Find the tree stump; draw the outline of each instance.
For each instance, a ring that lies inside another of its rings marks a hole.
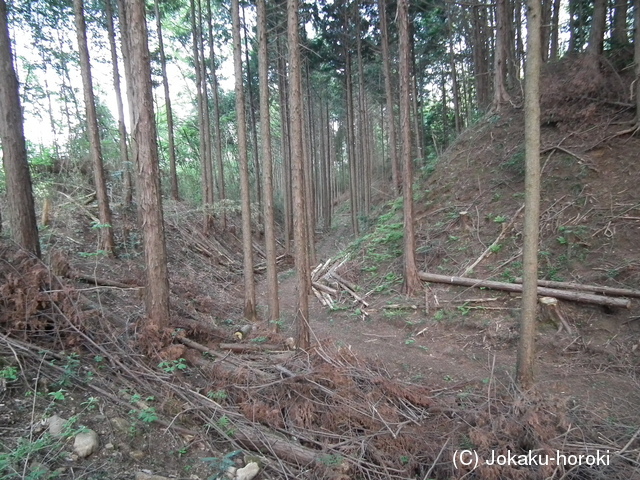
[[[572,329],[566,320],[563,314],[559,300],[557,298],[549,297],[540,297],[539,302],[541,305],[541,315],[543,319],[551,321],[558,329],[557,334],[564,328],[569,335],[573,333]]]

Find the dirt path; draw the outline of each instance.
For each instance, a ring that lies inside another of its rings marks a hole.
[[[491,291],[491,297],[499,297],[485,309],[469,309],[459,298],[479,297],[478,291],[444,286],[430,286],[440,303],[439,309],[431,306],[429,314],[424,311],[424,299],[404,299],[407,304],[415,303],[419,308],[412,310],[387,310],[383,308],[392,298],[396,302],[398,297],[379,295],[366,298],[371,304],[367,318],[358,314],[356,308],[347,297],[333,312],[322,306],[314,297],[310,299],[310,320],[313,340],[349,349],[365,361],[384,366],[392,377],[426,386],[433,391],[456,389],[463,395],[469,394],[491,381],[510,385],[515,371],[519,309],[519,299]],[[597,414],[604,419],[611,417],[635,419],[640,408],[640,389],[633,362],[637,362],[637,351],[633,347],[629,329],[623,325],[628,311],[617,316],[604,314],[600,309],[570,304],[569,311],[580,334],[579,338],[555,333],[555,326],[540,324],[537,342],[538,353],[536,378],[540,389]],[[287,335],[293,331],[292,319],[296,300],[295,272],[291,269],[279,275],[281,308],[285,322],[283,333]],[[318,245],[319,259],[329,258],[336,244],[335,237],[329,237]],[[265,304],[265,286],[259,285],[259,303]]]

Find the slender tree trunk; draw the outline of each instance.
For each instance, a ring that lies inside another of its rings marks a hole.
[[[89,54],[87,42],[83,0],[74,0],[74,7],[76,30],[79,50],[81,71],[86,111],[87,129],[94,172],[94,177],[99,213],[99,218],[101,225],[98,226],[100,248],[108,254],[113,254],[114,242],[111,211],[110,209],[103,163],[101,144],[97,114],[94,97]]]
[[[358,214],[359,214],[357,164],[357,156],[355,150],[355,137],[354,126],[355,120],[353,110],[353,92],[351,68],[351,57],[346,47],[345,50],[345,59],[346,103],[346,110],[347,152],[349,167],[350,193],[351,219],[353,232],[355,237],[359,236],[359,223]]]
[[[392,190],[395,194],[399,194],[400,184],[397,151],[397,146],[394,115],[393,88],[392,89],[388,33],[386,13],[386,0],[378,0],[378,6],[380,18],[381,41],[382,47],[383,67],[385,90],[387,127],[389,142],[389,150],[391,166],[392,180]]]
[[[263,157],[264,209],[265,243],[267,272],[267,292],[269,311],[269,319],[272,323],[274,330],[277,331],[280,314],[279,309],[278,287],[276,257],[275,226],[273,200],[272,160],[268,72],[268,52],[266,0],[257,0],[257,19],[259,54],[260,109],[261,135]]]
[[[551,35],[549,56],[549,60],[557,60],[559,53],[559,21],[561,0],[553,0],[553,10],[551,22]]]
[[[148,34],[145,16],[145,5],[143,0],[128,0],[126,4],[125,16],[128,29],[127,34],[123,36],[129,42],[128,49],[130,56],[124,60],[129,63],[134,110],[133,135],[135,146],[138,181],[137,185],[138,201],[142,226],[147,282],[145,290],[145,298],[147,318],[141,337],[150,350],[162,345],[169,322],[169,286],[166,249],[163,224],[163,216],[158,159],[157,133],[153,105],[153,99],[151,79],[150,56],[147,42]]]
[[[309,310],[310,274],[307,231],[307,219],[305,202],[306,198],[303,164],[303,121],[301,81],[301,67],[299,37],[298,0],[287,0],[287,14],[290,79],[289,84],[290,88],[291,142],[291,153],[293,180],[294,245],[295,249],[295,260],[297,272],[297,282],[298,298],[295,323],[296,327],[296,343],[299,348],[307,349],[310,344]]]
[[[0,143],[2,144],[3,166],[5,174],[11,236],[14,242],[24,249],[39,257],[41,253],[32,190],[32,186],[28,163],[22,111],[19,92],[19,86],[13,62],[7,16],[7,8],[5,0],[0,0]]]
[[[154,0],[154,4],[156,20],[161,67],[167,119],[168,139],[168,145],[170,165],[170,175],[171,195],[174,200],[179,201],[178,178],[177,180],[176,159],[174,135],[173,113],[171,105],[168,76],[167,78],[166,60],[162,32],[162,25],[159,4],[159,0]]]
[[[549,46],[551,35],[553,8],[554,0],[542,0],[541,21],[541,44],[542,62],[546,62],[549,55]]]
[[[249,180],[245,103],[242,69],[242,54],[240,32],[239,0],[232,0],[232,14],[233,24],[232,28],[234,59],[235,87],[239,159],[242,214],[242,230],[244,265],[244,279],[245,293],[244,316],[251,323],[257,322],[257,316],[255,302],[255,292],[252,251],[251,210],[250,201]]]
[[[245,53],[247,77],[248,102],[247,106],[249,113],[250,128],[253,146],[252,152],[253,156],[254,171],[256,182],[256,200],[258,204],[258,217],[262,216],[263,205],[262,198],[263,198],[260,167],[258,151],[259,149],[257,131],[257,125],[255,113],[255,106],[253,90],[253,79],[250,62],[249,53],[248,31],[245,24],[243,28],[244,35]],[[244,7],[242,7],[242,11],[243,25],[245,16]],[[260,217],[257,223],[263,223]]]
[[[218,194],[221,201],[226,199],[224,172],[222,145],[222,140],[220,124],[220,109],[219,90],[216,69],[215,43],[213,34],[212,19],[211,0],[207,0],[208,22],[208,26],[210,45],[210,55],[211,71],[212,87],[214,102],[214,120],[215,148],[218,171]],[[223,207],[221,214],[222,218],[222,229],[226,231],[226,212]]]
[[[411,141],[410,102],[410,50],[408,4],[408,0],[398,0],[399,52],[399,60],[401,123],[401,134],[402,140],[401,155],[403,166],[404,232],[404,274],[405,288],[408,295],[412,295],[421,288],[421,284],[415,259],[415,231],[413,213],[413,169]]]
[[[205,58],[202,10],[201,0],[197,0],[197,21],[199,60],[200,76],[202,96],[202,128],[204,144],[203,157],[204,177],[205,217],[205,232],[209,232],[213,225],[214,182],[213,177],[212,146],[209,101],[207,83],[207,71]]]
[[[123,202],[126,207],[130,206],[132,202],[132,185],[131,172],[128,148],[127,133],[124,116],[124,111],[120,81],[120,77],[115,36],[115,30],[113,20],[113,13],[111,5],[111,0],[105,0],[105,13],[110,47],[113,76],[114,89],[116,100],[118,116],[119,145],[120,161],[123,174]]]
[[[462,124],[460,110],[460,103],[459,88],[457,74],[453,42],[452,10],[451,6],[447,6],[447,26],[449,38],[448,47],[449,45],[449,62],[452,87],[452,96],[454,112],[454,122],[456,134],[460,133],[462,129]]]
[[[286,76],[286,64],[283,52],[278,48],[277,56],[278,58],[278,84],[280,107],[281,141],[281,147],[283,159],[284,206],[284,230],[285,252],[290,254],[291,250],[291,240],[293,228],[292,187],[291,168],[290,121],[288,102],[288,86]],[[278,37],[276,45],[279,48],[281,43]]]
[[[629,41],[627,29],[627,19],[629,3],[628,0],[618,0],[615,2],[614,13],[613,26],[611,34],[611,42],[613,49],[629,46]]]
[[[634,62],[635,66],[634,70],[636,78],[635,81],[635,90],[636,112],[635,122],[637,128],[640,128],[640,0],[634,3],[634,25],[635,29],[634,34]]]
[[[516,380],[521,387],[527,389],[532,387],[534,375],[536,319],[537,307],[537,287],[538,265],[540,195],[540,164],[539,160],[540,136],[539,80],[541,64],[540,26],[541,22],[541,9],[540,0],[529,0],[527,20],[527,53],[525,83],[525,150],[526,162],[525,185],[525,212],[524,223],[522,316],[520,326],[520,336],[517,355]]]

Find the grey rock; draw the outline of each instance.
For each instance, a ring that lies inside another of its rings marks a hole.
[[[90,429],[89,429],[77,434],[74,441],[74,453],[77,454],[79,458],[86,458],[97,450],[99,446],[99,438],[97,433]]]
[[[68,421],[68,420],[61,417],[57,415],[53,415],[46,420],[48,426],[49,432],[52,436],[57,437],[61,436]]]
[[[236,475],[236,480],[251,480],[258,474],[260,469],[259,465],[255,462],[250,462],[245,466],[237,470]]]
[[[171,480],[167,477],[166,477],[158,475],[149,474],[145,472],[139,471],[141,472],[136,472],[135,476],[135,480]]]

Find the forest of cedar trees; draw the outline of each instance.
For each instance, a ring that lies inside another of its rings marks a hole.
[[[437,479],[640,478],[639,290],[640,286],[638,136],[640,129],[640,5],[628,0],[469,0],[254,0],[0,0],[0,261],[0,437],[0,478],[182,478]],[[581,461],[532,461],[532,455],[582,455]],[[492,456],[514,453],[521,462],[491,463]],[[84,450],[77,443],[94,436],[97,444]],[[55,432],[51,418],[70,419]]]

